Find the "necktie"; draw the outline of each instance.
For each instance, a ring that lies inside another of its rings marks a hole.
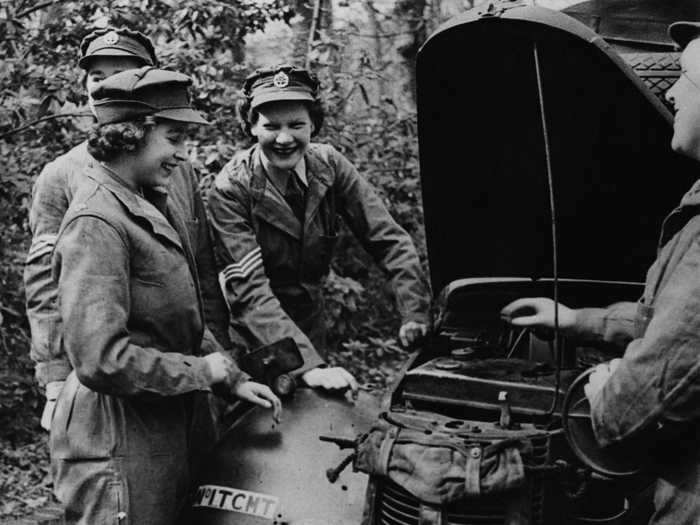
[[[303,224],[306,202],[305,188],[295,171],[290,170],[289,174],[287,187],[285,197],[292,210],[299,221]]]

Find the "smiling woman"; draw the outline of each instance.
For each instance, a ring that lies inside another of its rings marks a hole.
[[[98,123],[88,139],[88,150],[97,161],[89,163],[58,234],[53,261],[53,273],[57,282],[64,346],[73,369],[60,392],[51,424],[50,446],[55,494],[65,507],[67,523],[90,524],[105,523],[167,525],[174,523],[187,498],[197,450],[214,444],[192,439],[193,429],[212,425],[206,403],[208,393],[215,384],[219,391],[273,409],[277,419],[281,403],[267,386],[250,381],[218,344],[205,337],[204,317],[193,246],[182,206],[164,190],[173,169],[187,157],[184,144],[186,125],[207,123],[189,104],[189,78],[178,73],[146,67],[115,74],[99,84],[92,94]]]
[[[133,187],[152,187],[166,185],[173,169],[186,160],[185,140],[186,136],[186,123],[167,119],[158,119],[150,116],[134,121],[97,126],[90,134],[88,141],[88,151],[107,168],[114,173],[125,173],[120,177],[128,183],[133,182]],[[114,169],[116,163],[120,164],[120,168]]]
[[[345,156],[329,145],[310,142],[323,125],[323,113],[319,82],[312,72],[287,64],[253,72],[244,83],[244,96],[238,109],[244,128],[257,142],[252,148],[238,153],[224,168],[217,178],[208,199],[214,235],[224,264],[220,276],[232,313],[231,322],[248,347],[260,346],[287,337],[294,338],[304,358],[304,365],[298,372],[306,386],[336,390],[357,389],[357,382],[349,372],[339,367],[324,367],[326,326],[323,295],[323,281],[328,274],[342,219],[391,279],[403,322],[398,336],[404,346],[414,343],[426,333],[428,321],[428,296],[415,247],[409,235],[390,216],[381,199]]]

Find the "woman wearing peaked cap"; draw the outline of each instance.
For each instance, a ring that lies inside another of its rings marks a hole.
[[[274,409],[274,418],[279,416],[280,402],[266,386],[251,381],[221,351],[201,356],[204,321],[194,256],[180,206],[153,188],[166,184],[176,166],[185,160],[185,126],[207,122],[189,106],[188,76],[147,67],[116,74],[103,81],[93,93],[97,123],[88,140],[89,153],[100,162],[85,169],[84,180],[73,200],[59,232],[53,260],[53,274],[57,282],[64,346],[73,368],[59,396],[51,428],[50,444],[55,493],[66,509],[66,522],[90,525],[104,523],[164,525],[174,523],[190,489],[188,429],[193,416],[193,395],[216,387],[248,401]]]
[[[61,322],[56,303],[56,288],[51,277],[51,259],[60,225],[78,187],[82,184],[84,171],[98,161],[88,153],[86,140],[46,165],[35,181],[28,221],[32,232],[32,243],[27,256],[24,274],[27,313],[32,333],[31,356],[36,365],[36,378],[40,385],[46,388],[47,401],[42,418],[42,426],[48,430],[56,398],[72,368],[63,349],[61,333]],[[206,216],[195,173],[190,163],[184,161],[174,169],[166,187],[160,188],[172,200],[177,201],[184,213],[193,247],[201,286],[207,323],[205,337],[213,351],[217,342],[227,347],[231,346],[228,336],[228,315],[216,276]],[[108,27],[89,32],[81,42],[78,64],[84,72],[83,85],[88,94],[101,81],[116,73],[149,65],[158,65],[154,47],[146,35],[125,27]]]
[[[428,297],[415,248],[408,234],[394,221],[373,189],[346,158],[330,145],[311,143],[311,139],[322,127],[323,113],[319,97],[319,83],[314,75],[305,70],[289,66],[279,66],[257,72],[246,79],[240,115],[246,129],[257,142],[253,147],[236,155],[220,173],[207,199],[216,244],[226,265],[220,276],[232,313],[232,324],[252,348],[289,336],[295,340],[306,360],[301,372],[306,385],[335,389],[358,388],[355,379],[343,368],[322,368],[325,351],[325,326],[322,283],[328,273],[338,230],[339,215],[367,250],[390,277],[403,321],[399,336],[406,345],[425,333],[427,325]]]

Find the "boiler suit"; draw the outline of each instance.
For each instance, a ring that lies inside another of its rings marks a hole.
[[[84,170],[99,164],[87,151],[86,143],[81,143],[46,166],[35,182],[29,220],[33,236],[25,267],[25,288],[28,317],[32,335],[31,356],[36,364],[36,378],[42,386],[55,381],[62,381],[70,374],[71,368],[62,347],[61,323],[56,304],[56,289],[51,277],[51,258],[61,222],[73,198],[84,178]],[[230,347],[228,335],[228,312],[218,284],[204,207],[191,166],[187,164],[176,168],[173,172],[168,190],[169,198],[178,202],[183,212],[189,236],[193,247],[203,295],[207,325],[212,329],[204,334],[210,351],[218,347],[214,337],[225,347]]]
[[[653,450],[652,466],[658,477],[654,504],[656,511],[650,522],[657,525],[697,525],[700,521],[700,453],[698,425],[700,421],[700,180],[683,198],[680,206],[669,215],[664,222],[656,260],[648,271],[643,298],[639,303],[618,303],[606,309],[583,309],[578,311],[575,331],[582,337],[626,344],[626,349],[622,360],[592,403],[592,417],[596,437],[604,445],[618,443],[649,432],[647,439],[653,440],[657,427],[671,423],[688,427],[683,438],[674,440],[671,446]]]
[[[164,525],[173,523],[185,499],[190,483],[191,423],[195,394],[209,391],[212,377],[201,353],[204,319],[195,261],[181,204],[157,191],[145,192],[143,198],[115,178],[96,162],[84,169],[83,178],[63,222],[54,250],[53,267],[65,350],[73,370],[58,398],[50,440],[55,493],[64,505],[68,522],[94,525],[103,523]],[[248,379],[239,370],[232,382]]]

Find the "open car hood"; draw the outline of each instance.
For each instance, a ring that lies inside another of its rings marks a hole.
[[[696,178],[697,164],[671,152],[672,116],[612,49],[595,32],[565,14],[537,7],[511,7],[502,8],[492,4],[484,11],[475,8],[445,23],[425,42],[417,57],[418,119],[422,191],[431,279],[435,293],[457,278],[506,276],[538,279],[553,277],[553,251],[556,243],[559,277],[611,281],[641,281],[654,257],[661,222]]]
[[[659,49],[674,49],[674,44],[667,33],[667,28],[670,23],[681,20],[700,20],[700,2],[693,0],[590,0],[565,8],[563,12],[581,21],[609,41],[620,45],[631,44],[635,45],[644,44]]]

